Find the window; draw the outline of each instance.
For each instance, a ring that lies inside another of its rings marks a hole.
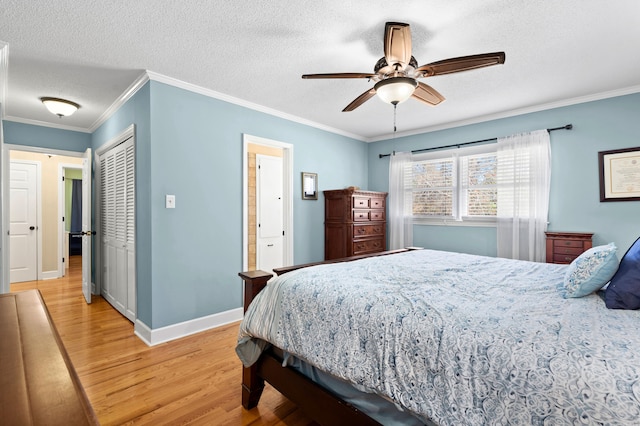
[[[496,144],[416,155],[413,161],[405,168],[405,187],[407,192],[411,192],[411,196],[406,198],[411,205],[405,207],[412,211],[415,223],[442,223],[447,221],[470,222],[477,224],[483,222],[494,223],[497,212],[497,161]]]

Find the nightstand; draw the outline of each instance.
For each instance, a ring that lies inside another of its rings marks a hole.
[[[546,232],[546,263],[569,264],[582,253],[592,247],[592,233],[549,232]]]

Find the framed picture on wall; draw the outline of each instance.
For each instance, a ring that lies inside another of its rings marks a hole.
[[[316,173],[302,172],[302,200],[318,200],[318,186],[317,175]]]
[[[640,147],[631,148],[598,152],[598,156],[600,176],[600,202],[617,201],[640,201]]]

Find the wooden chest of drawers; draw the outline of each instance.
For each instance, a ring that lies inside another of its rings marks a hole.
[[[386,199],[387,193],[349,189],[323,191],[325,199],[325,260],[378,252],[386,250]]]
[[[592,247],[592,233],[579,233],[557,232],[546,232],[546,263],[569,264],[582,253]]]

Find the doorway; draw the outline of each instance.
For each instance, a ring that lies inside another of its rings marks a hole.
[[[281,142],[249,135],[243,135],[243,174],[244,178],[243,191],[243,270],[263,269],[258,264],[258,240],[260,236],[257,230],[260,223],[258,219],[257,182],[257,166],[256,159],[258,155],[278,158],[277,162],[268,161],[268,169],[280,168],[280,182],[274,185],[279,186],[268,191],[262,191],[265,195],[271,193],[271,198],[281,196],[280,211],[278,219],[272,217],[269,221],[273,226],[269,225],[270,231],[262,236],[268,238],[277,237],[279,248],[273,242],[262,239],[263,246],[260,256],[266,270],[279,266],[293,265],[293,145]]]
[[[4,197],[3,201],[7,212],[16,212],[16,204],[21,202],[10,195],[11,179],[11,163],[39,163],[39,175],[36,179],[36,202],[40,211],[37,215],[36,224],[29,224],[36,229],[31,230],[36,236],[36,276],[32,280],[47,280],[61,277],[59,263],[62,263],[63,253],[63,243],[62,238],[59,234],[59,226],[61,219],[64,215],[59,209],[59,191],[58,176],[59,164],[66,163],[75,166],[82,167],[82,153],[34,147],[5,144],[3,148],[3,173]],[[9,265],[15,262],[16,254],[22,249],[11,242],[11,232],[10,216],[8,213],[3,220],[4,235],[3,244],[7,249],[5,253],[5,262]],[[11,282],[17,282],[10,272],[10,267],[3,271],[3,292],[9,292]]]
[[[59,185],[58,198],[60,216],[58,235],[60,253],[58,267],[58,277],[66,276],[71,262],[82,264],[82,204],[83,200],[82,191],[83,176],[82,175],[82,164],[62,163],[58,163],[58,181]]]

